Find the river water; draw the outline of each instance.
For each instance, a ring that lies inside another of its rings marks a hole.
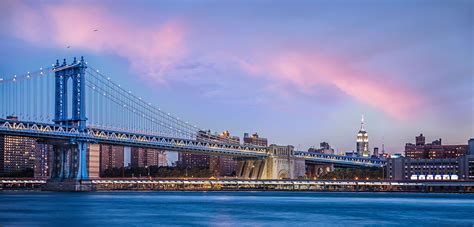
[[[17,225],[27,226],[36,225],[58,226],[77,225],[87,226],[92,225],[188,225],[221,226],[294,226],[334,225],[341,226],[364,225],[427,225],[455,225],[474,226],[474,194],[428,194],[396,193],[356,193],[292,192],[104,192],[82,193],[30,192],[11,192],[0,192],[0,226]]]

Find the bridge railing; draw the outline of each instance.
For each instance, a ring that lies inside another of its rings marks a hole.
[[[373,166],[384,166],[387,162],[384,160],[372,158],[356,157],[327,154],[318,153],[301,151],[295,151],[295,155],[303,158],[310,159],[317,161],[328,161],[351,165]]]
[[[241,156],[262,157],[266,157],[266,147],[226,143],[214,143],[203,141],[158,136],[125,132],[106,130],[94,128],[88,128],[86,132],[79,132],[78,127],[70,127],[61,125],[41,123],[16,121],[0,119],[0,131],[4,134],[19,135],[24,136],[53,138],[64,139],[76,139],[87,140],[93,143],[95,142],[100,143],[125,145],[128,146],[138,146],[153,147],[173,151],[201,152],[201,151]]]

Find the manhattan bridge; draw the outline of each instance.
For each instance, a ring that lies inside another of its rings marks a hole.
[[[119,84],[114,83],[110,77],[101,73],[94,67],[90,65],[81,57],[68,64],[65,59],[50,66],[5,78],[0,78],[0,135],[30,137],[54,145],[54,157],[51,178],[59,181],[66,180],[88,180],[88,173],[86,159],[89,144],[104,144],[157,149],[161,150],[202,154],[230,156],[240,160],[238,175],[243,178],[252,179],[263,179],[274,178],[273,174],[261,174],[261,172],[276,172],[287,171],[285,177],[289,178],[297,176],[289,172],[293,171],[294,160],[309,164],[328,164],[344,167],[381,167],[385,165],[384,160],[312,153],[292,150],[284,153],[278,153],[276,148],[236,143],[224,140],[151,104]],[[272,159],[293,160],[284,165],[270,164]],[[258,163],[259,171],[248,171],[244,169],[254,168]]]

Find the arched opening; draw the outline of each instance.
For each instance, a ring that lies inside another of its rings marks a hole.
[[[66,119],[70,119],[72,116],[72,107],[73,99],[72,101],[73,95],[72,97],[73,89],[73,81],[71,77],[68,77],[66,80],[66,99],[65,99],[67,103]]]
[[[289,179],[289,175],[287,171],[285,170],[281,170],[278,175],[278,178],[281,179]]]

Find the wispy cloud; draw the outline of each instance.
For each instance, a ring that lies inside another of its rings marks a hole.
[[[106,7],[99,4],[81,4],[77,2],[71,3],[51,4],[37,7],[34,9],[27,4],[15,1],[10,4],[13,10],[10,17],[12,30],[16,36],[30,42],[64,48],[68,46],[75,49],[81,49],[101,53],[111,53],[128,59],[133,69],[140,74],[144,74],[154,81],[163,82],[167,71],[173,68],[186,55],[185,34],[184,25],[178,20],[171,19],[150,24],[133,23],[125,18],[110,12]]]
[[[404,72],[396,69],[382,70],[365,63],[378,60],[382,54],[391,56],[392,52],[419,44],[422,40],[393,32],[407,26],[399,26],[399,21],[392,22],[396,28],[392,32],[395,38],[387,37],[377,39],[372,30],[368,35],[356,35],[349,41],[336,32],[335,39],[313,39],[303,44],[293,42],[291,38],[298,35],[280,34],[280,42],[278,37],[270,37],[271,32],[261,32],[251,29],[250,36],[240,36],[236,30],[219,29],[216,24],[197,23],[188,17],[163,17],[168,19],[142,23],[143,19],[131,20],[130,15],[126,16],[115,13],[99,3],[90,2],[86,5],[78,2],[54,4],[44,4],[33,6],[17,1],[12,1],[5,4],[10,16],[10,27],[16,36],[29,42],[63,48],[68,46],[102,54],[109,53],[123,57],[129,61],[133,71],[152,81],[163,83],[167,82],[192,83],[196,86],[209,83],[214,88],[202,94],[220,96],[217,91],[229,90],[218,80],[233,80],[228,84],[239,83],[243,87],[247,82],[242,82],[235,78],[236,68],[240,71],[240,76],[246,80],[252,75],[264,78],[266,83],[260,88],[266,97],[276,94],[275,98],[280,98],[286,102],[303,97],[308,98],[341,99],[341,93],[350,100],[354,100],[380,110],[397,119],[406,119],[416,114],[417,107],[428,104],[429,97],[407,85],[407,75],[397,75]],[[409,35],[417,29],[409,27]],[[248,24],[242,24],[242,29],[249,28]],[[234,78],[228,78],[231,70]]]
[[[373,71],[366,69],[357,69],[349,63],[337,59],[310,53],[306,53],[286,51],[286,52],[268,54],[261,59],[253,60],[252,63],[245,61],[240,62],[242,69],[253,75],[263,76],[271,78],[274,83],[283,83],[295,85],[300,91],[308,95],[317,94],[317,86],[323,85],[329,85],[355,99],[356,100],[382,110],[388,114],[399,119],[405,119],[411,116],[415,107],[423,103],[423,96],[409,89],[402,84],[395,81],[388,80],[389,77],[383,75],[379,72]],[[288,91],[282,91],[284,94]]]

